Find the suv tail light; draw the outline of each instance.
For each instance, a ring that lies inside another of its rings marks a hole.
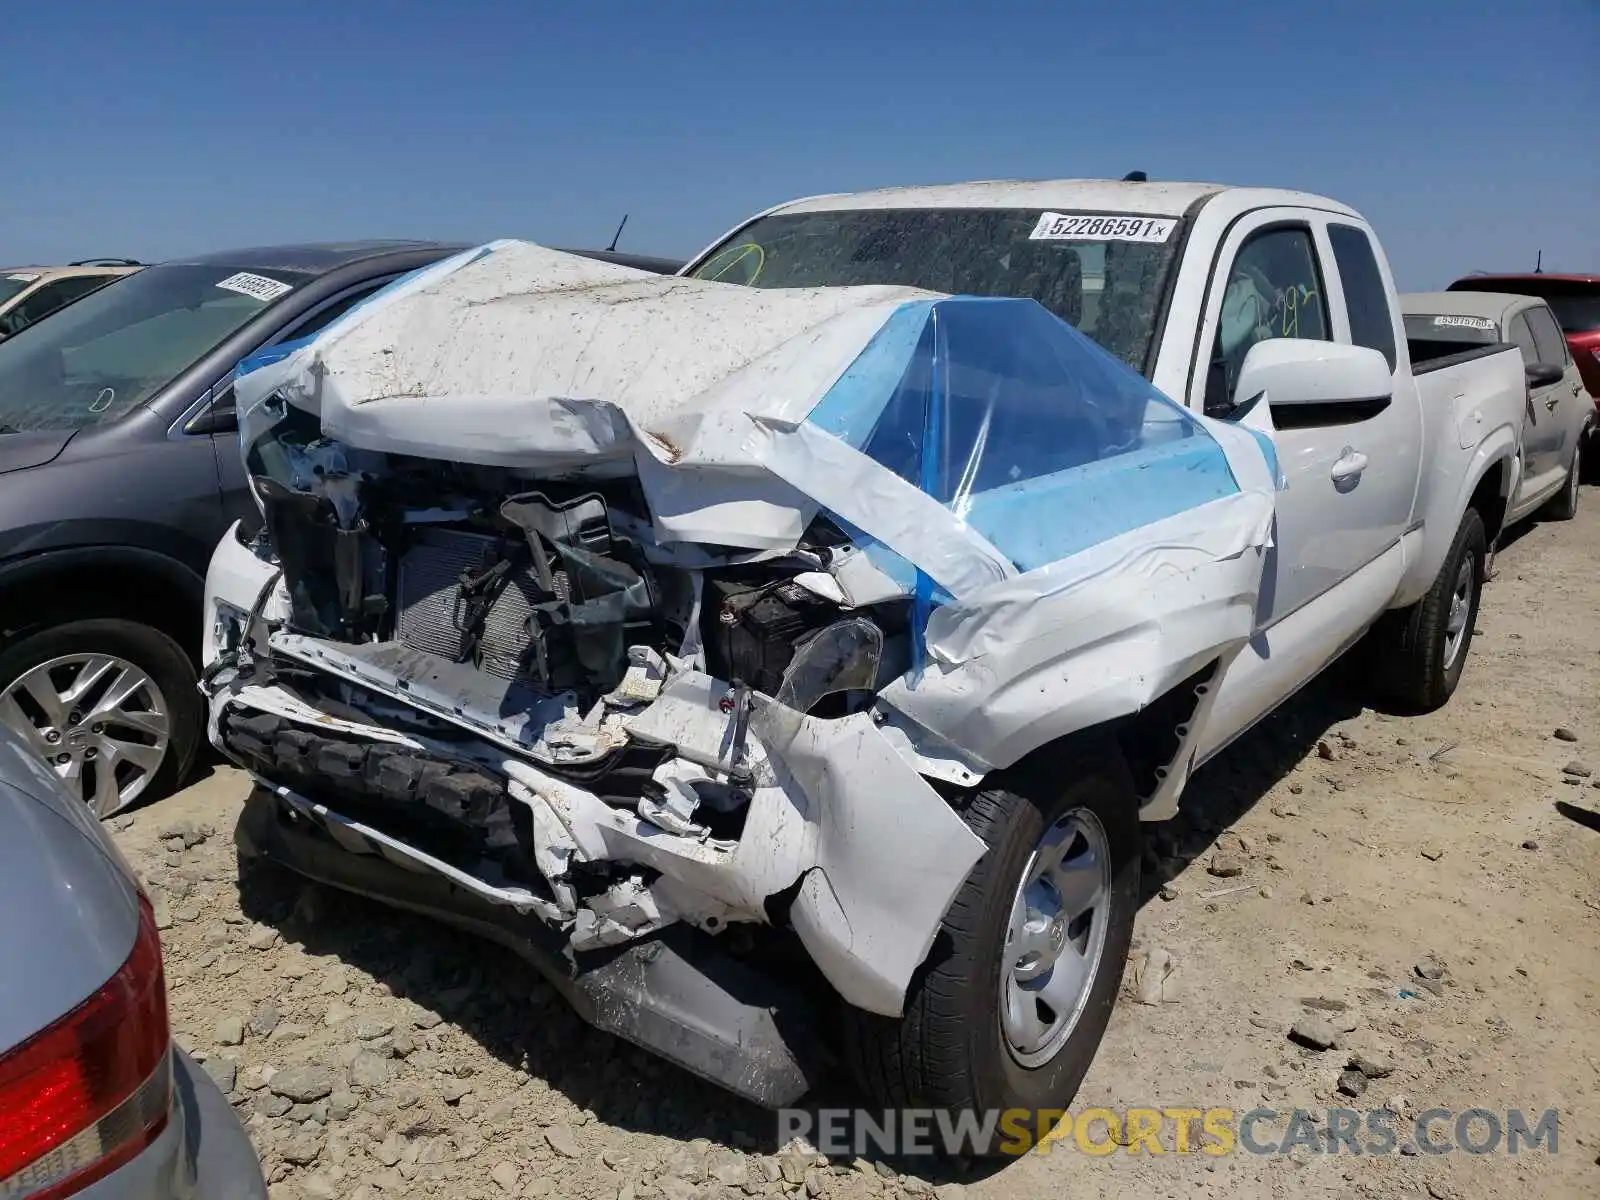
[[[168,1019],[160,946],[151,905],[141,893],[138,934],[130,956],[108,982],[75,1009],[22,1044],[0,1055],[0,1197],[4,1200],[51,1200],[76,1192],[133,1159],[159,1135],[168,1121],[172,1084]]]

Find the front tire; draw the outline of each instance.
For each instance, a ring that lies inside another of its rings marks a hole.
[[[138,801],[158,799],[176,788],[192,769],[204,731],[204,713],[191,660],[170,637],[146,625],[123,619],[91,619],[66,622],[24,637],[0,652],[0,719],[48,761],[70,790],[76,792],[97,817],[106,818]]]
[[[1476,510],[1466,511],[1450,549],[1428,594],[1409,608],[1387,613],[1373,632],[1368,648],[1385,692],[1408,709],[1423,713],[1444,706],[1456,689],[1469,653],[1480,601],[1487,547],[1483,523]]]
[[[1110,1019],[1127,956],[1138,900],[1140,845],[1137,797],[1118,749],[1098,741],[1000,786],[975,795],[963,816],[989,847],[955,898],[925,964],[908,990],[903,1018],[893,1019],[849,1009],[845,1032],[847,1057],[863,1088],[886,1106],[985,1111],[1026,1110],[1029,1136],[1041,1133],[1036,1113],[1065,1110],[1087,1071]]]

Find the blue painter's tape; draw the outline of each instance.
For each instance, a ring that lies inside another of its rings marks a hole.
[[[973,494],[965,521],[1024,571],[1033,570],[1082,551],[1130,531],[1239,491],[1222,448],[1209,437],[1189,437],[1172,443],[1148,447],[1067,470]]]
[[[808,417],[810,422],[857,448],[863,446],[902,380],[907,375],[924,334],[934,301],[913,301],[898,307],[859,355],[827,391]]]

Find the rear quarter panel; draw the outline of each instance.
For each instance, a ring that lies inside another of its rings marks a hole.
[[[1462,517],[1479,482],[1501,463],[1507,463],[1500,494],[1509,498],[1520,470],[1520,442],[1525,414],[1526,383],[1520,354],[1513,347],[1414,376],[1424,417],[1423,470],[1416,508],[1421,520],[1421,538],[1416,555],[1408,557],[1405,577],[1392,605],[1399,608],[1414,602],[1427,592],[1444,561]]]

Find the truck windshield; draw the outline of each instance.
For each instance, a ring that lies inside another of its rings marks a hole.
[[[688,272],[692,277],[774,288],[850,285],[905,285],[951,294],[1032,298],[1137,370],[1145,369],[1177,244],[1176,219],[1097,214],[1068,214],[1049,237],[1037,237],[1044,211],[1036,209],[899,209],[780,214],[759,218],[735,233]]]
[[[98,290],[0,343],[0,426],[16,431],[72,430],[115,420],[152,397],[262,310],[310,277],[274,269],[270,276],[223,266],[175,264],[148,268]]]

